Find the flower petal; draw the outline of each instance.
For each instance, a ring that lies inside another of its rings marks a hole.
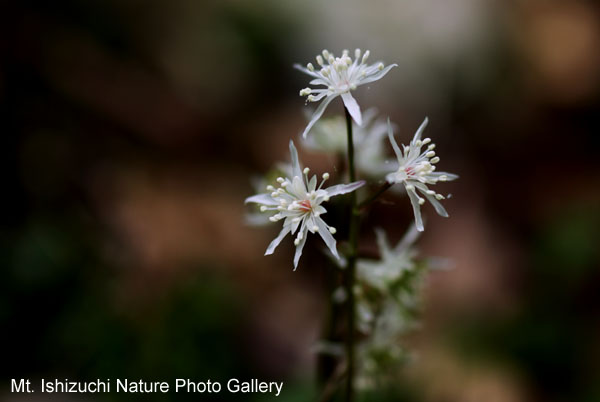
[[[265,255],[271,255],[282,240],[290,231],[290,227],[285,225],[279,234],[270,244],[267,249],[265,253]]]
[[[425,117],[424,121],[421,124],[417,130],[413,139],[413,143],[422,138],[421,137],[422,133],[428,124],[428,117]]]
[[[433,195],[427,194],[428,188],[425,184],[419,183],[415,183],[415,187],[419,189],[424,195],[427,199],[434,207],[436,211],[439,215],[444,217],[448,217],[448,213],[447,212],[443,206]]]
[[[299,161],[297,150],[293,142],[293,140],[290,140],[289,147],[290,152],[291,156],[292,174],[292,176],[297,177],[302,177],[302,172]]]
[[[307,191],[304,181],[301,176],[296,176],[293,178],[292,185],[288,187],[288,191],[292,193],[295,197],[299,199],[303,199],[306,195]]]
[[[447,212],[441,203],[433,196],[428,194],[424,194],[425,196],[428,200],[434,207],[439,216],[445,217],[449,217],[448,213]]]
[[[300,258],[302,254],[303,248],[305,244],[306,240],[308,234],[306,229],[305,228],[304,235],[297,246],[296,245],[296,249],[294,257],[294,272],[297,268],[298,264]]]
[[[386,235],[384,230],[383,229],[379,227],[375,229],[376,237],[376,241],[379,249],[382,254],[390,251],[391,249]]]
[[[446,176],[446,180],[444,181],[450,181],[455,180],[460,177],[459,176],[455,174],[444,172],[433,172],[429,175],[439,179],[440,176]]]
[[[319,105],[313,114],[310,121],[302,134],[303,138],[306,138],[307,134],[313,126],[323,114],[325,110],[328,105],[337,95],[328,95]]]
[[[314,77],[320,77],[316,72],[308,70],[309,69],[297,63],[296,63],[292,66],[296,69]]]
[[[389,140],[396,155],[397,159],[400,164],[402,164],[403,160],[404,157],[402,152],[397,144],[393,135],[393,132],[390,120],[388,117],[387,125],[388,129],[387,130]]]
[[[391,64],[386,67],[380,71],[372,75],[367,77],[360,82],[360,85],[373,82],[378,80],[382,78],[394,67],[397,67],[397,64]]]
[[[356,123],[360,126],[362,126],[362,117],[361,113],[360,108],[354,97],[352,96],[350,92],[346,92],[341,94],[342,99],[345,106],[348,111]]]
[[[318,217],[314,219],[319,230],[318,232],[321,237],[333,255],[338,259],[340,258],[336,248],[336,240],[329,231],[329,226],[320,218]]]
[[[272,198],[270,194],[259,194],[249,197],[245,199],[245,203],[254,203],[266,205],[270,206],[274,206],[279,205],[279,202]]]
[[[408,249],[418,238],[421,234],[413,223],[397,245],[395,246],[394,251],[398,253]]]
[[[419,201],[419,197],[414,189],[408,190],[407,188],[407,193],[410,199],[412,205],[415,218],[415,222],[417,230],[421,232],[424,231],[424,228],[421,214]]]
[[[341,184],[332,186],[325,189],[330,197],[334,196],[348,193],[353,191],[361,187],[365,184],[364,180],[359,181],[347,184]]]

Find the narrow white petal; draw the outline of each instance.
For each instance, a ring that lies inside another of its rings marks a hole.
[[[288,185],[288,191],[291,191],[296,197],[300,199],[304,198],[307,192],[307,190],[304,181],[301,176],[295,176],[293,179],[291,188],[290,189]]]
[[[316,175],[313,175],[308,184],[308,191],[314,191],[316,188],[317,183],[317,179]]]
[[[398,161],[401,165],[403,158],[403,154],[399,147],[398,146],[393,135],[393,132],[390,120],[388,119],[388,137],[391,143],[393,149],[396,155]]]
[[[375,231],[376,235],[376,239],[379,250],[383,252],[385,251],[389,251],[391,249],[384,230],[381,228],[376,228]]]
[[[447,212],[441,203],[433,196],[428,194],[424,194],[427,199],[434,207],[436,211],[439,215],[443,217],[447,217],[449,216]]]
[[[297,268],[298,264],[300,258],[302,254],[303,248],[305,244],[308,233],[305,229],[304,234],[304,235],[297,246],[296,245],[296,249],[294,257],[294,272]]]
[[[321,102],[313,114],[310,121],[302,134],[304,138],[306,138],[307,134],[313,126],[323,114],[325,110],[328,105],[337,95],[329,95]]]
[[[455,180],[459,178],[459,176],[455,174],[444,172],[433,172],[429,175],[436,177],[434,178],[438,178],[441,176],[446,176],[446,180],[444,181],[450,181]]]
[[[361,187],[365,184],[364,180],[359,181],[347,184],[341,184],[332,186],[325,189],[330,197],[334,196],[348,193],[353,191]]]
[[[297,63],[293,65],[294,68],[305,73],[314,77],[319,77],[318,73],[314,72],[316,71],[311,71],[309,70],[305,67]]]
[[[439,215],[444,217],[448,217],[448,213],[447,212],[443,206],[433,195],[427,194],[428,188],[425,184],[420,183],[416,183],[415,185],[424,195],[427,199],[434,207],[436,211]]]
[[[415,142],[421,138],[422,133],[428,124],[428,118],[426,117],[416,132],[414,137],[413,140]]]
[[[417,230],[421,232],[424,231],[424,228],[421,214],[419,201],[419,197],[414,189],[410,190],[407,189],[407,193],[410,199],[412,205],[415,218],[415,222]]]
[[[302,173],[299,161],[297,150],[292,140],[290,140],[289,147],[290,153],[291,155],[292,173],[293,176],[302,177]]]
[[[407,249],[417,240],[420,235],[420,233],[417,229],[413,223],[403,237],[393,250],[396,252],[401,252]]]
[[[356,123],[360,126],[362,126],[362,117],[361,113],[360,108],[354,97],[353,97],[349,91],[345,93],[341,94],[342,99],[345,106],[348,111]]]
[[[279,234],[270,244],[267,249],[265,253],[265,255],[271,255],[282,240],[290,231],[290,227],[285,225]]]
[[[389,65],[379,72],[367,77],[360,82],[359,85],[363,85],[364,84],[373,82],[378,80],[384,77],[393,67],[397,67],[397,64],[393,64]]]
[[[271,194],[259,194],[246,198],[245,203],[254,203],[266,205],[270,206],[274,206],[279,205],[279,202],[274,199],[269,195]]]
[[[317,217],[315,221],[319,229],[319,233],[325,243],[333,255],[338,259],[340,258],[337,251],[336,246],[336,241],[332,235],[329,231],[329,228],[322,219]]]

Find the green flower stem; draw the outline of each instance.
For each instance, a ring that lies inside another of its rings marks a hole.
[[[356,311],[354,289],[357,251],[358,245],[359,213],[358,214],[356,191],[349,194],[351,198],[350,204],[349,247],[349,252],[345,274],[345,288],[347,296],[347,318],[346,349],[347,370],[346,373],[346,402],[352,402],[354,398],[355,350],[355,319]],[[352,126],[352,119],[350,114],[345,107],[345,113],[347,129],[347,149],[349,176],[350,182],[356,182],[356,175],[354,161],[354,150]]]

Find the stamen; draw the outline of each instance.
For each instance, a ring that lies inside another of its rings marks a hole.
[[[365,63],[367,60],[370,54],[370,51],[368,50],[366,50],[364,54],[362,59],[362,63]]]
[[[329,231],[331,234],[335,234],[337,231],[335,227],[329,227]]]

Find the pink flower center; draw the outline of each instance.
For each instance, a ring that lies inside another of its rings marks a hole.
[[[311,204],[309,200],[304,200],[299,202],[300,207],[300,211],[301,210],[305,212],[309,212],[312,208]]]

